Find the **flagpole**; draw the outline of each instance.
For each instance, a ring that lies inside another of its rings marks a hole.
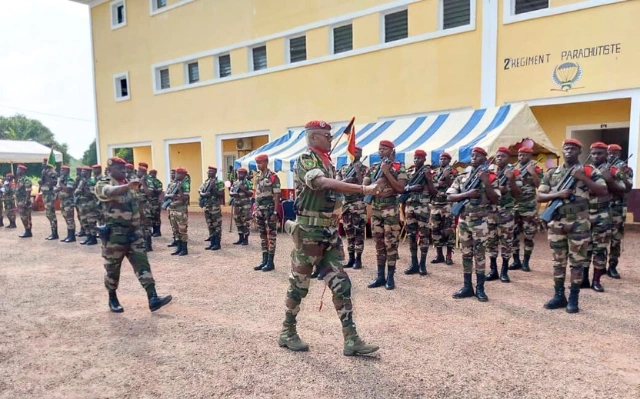
[[[336,142],[329,153],[330,156],[331,154],[340,142],[346,131],[347,133],[348,129],[350,131],[354,123],[355,119],[353,116],[345,128]]]

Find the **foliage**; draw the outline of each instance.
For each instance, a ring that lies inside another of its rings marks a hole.
[[[131,148],[120,148],[115,151],[115,156],[121,158],[126,161],[130,163],[133,163],[134,159],[133,158],[133,149]]]
[[[82,159],[82,164],[87,166],[91,166],[95,164],[97,164],[97,155],[96,140],[94,140],[90,145],[88,149],[84,152]]]

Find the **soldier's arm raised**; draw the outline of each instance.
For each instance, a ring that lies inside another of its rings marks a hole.
[[[125,194],[130,190],[134,190],[138,188],[141,183],[137,180],[132,180],[126,184],[115,186],[108,185],[102,190],[102,194],[107,197],[114,197]]]

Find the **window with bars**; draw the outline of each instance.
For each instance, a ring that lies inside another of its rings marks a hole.
[[[261,46],[252,48],[252,56],[253,70],[255,71],[265,69],[267,68],[267,52],[266,45]]]
[[[469,25],[471,18],[471,0],[443,0],[442,5],[442,19],[443,17],[442,25],[443,29],[449,29]]]
[[[219,77],[222,78],[226,77],[231,75],[231,63],[230,56],[231,55],[228,54],[224,55],[218,56],[218,65]]]
[[[170,78],[169,69],[167,68],[168,69],[163,69],[159,71],[160,81],[160,89],[166,89],[170,88]]]
[[[542,9],[546,9],[549,8],[549,0],[514,0],[515,4],[514,11],[515,15],[530,12]]]
[[[156,5],[156,9],[159,9],[165,7],[167,4],[166,0],[155,0]]]
[[[189,84],[195,83],[199,81],[199,67],[198,62],[192,62],[187,65],[188,80]]]
[[[384,15],[384,42],[390,42],[407,38],[408,36],[408,10],[404,10]]]
[[[296,62],[302,61],[306,60],[306,36],[302,36],[298,37],[289,39],[289,59],[291,63]]]
[[[348,25],[341,26],[339,27],[333,28],[333,53],[335,54],[352,50],[353,48],[353,28],[352,23]]]

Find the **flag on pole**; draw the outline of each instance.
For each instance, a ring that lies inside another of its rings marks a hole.
[[[55,168],[56,164],[56,161],[53,146],[51,148],[50,154],[47,161],[47,165],[51,166],[51,167]]]
[[[344,133],[347,135],[347,152],[349,156],[350,162],[353,162],[355,158],[356,146],[356,140],[355,127],[353,123],[351,123],[350,126],[350,131]]]

